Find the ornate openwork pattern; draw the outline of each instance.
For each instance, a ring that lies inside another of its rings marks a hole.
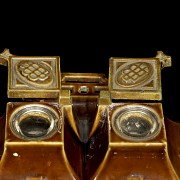
[[[148,63],[144,62],[140,62],[138,63],[133,63],[121,68],[120,69],[116,76],[116,82],[120,85],[126,87],[137,86],[138,84],[142,84],[143,82],[148,80],[152,75],[153,69],[152,70],[152,65]]]
[[[111,92],[111,98],[114,99],[136,99],[140,100],[144,99],[155,100],[160,100],[162,99],[161,88],[161,63],[159,59],[157,58],[111,58],[110,61],[109,82],[109,88]]]
[[[142,88],[149,89],[154,89],[156,84],[155,83],[154,78],[155,76],[154,71],[155,63],[150,63],[142,61],[135,61],[125,62],[121,61],[123,62],[114,62],[114,68],[113,72],[114,76],[114,88],[117,89],[131,89],[129,88],[138,89]],[[148,85],[148,86],[145,85],[149,84]]]
[[[50,97],[48,98],[58,97],[60,86],[61,85],[60,78],[60,61],[59,57],[55,56],[41,56],[43,57],[35,56],[31,56],[33,57],[27,56],[12,56],[9,60],[8,69],[9,67],[8,90],[8,97],[13,97],[30,98],[32,97],[37,98],[41,97],[45,98]]]
[[[26,61],[20,61],[16,66],[16,70],[20,78],[29,82],[30,83],[37,83],[49,84],[52,80],[52,72],[51,68],[48,64],[44,62]]]

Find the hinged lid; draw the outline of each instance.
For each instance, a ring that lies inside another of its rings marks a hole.
[[[59,96],[60,86],[61,85],[60,80],[60,58],[57,56],[10,56],[8,60],[8,97],[11,98],[56,98]]]
[[[164,67],[171,66],[171,58],[170,56],[166,56],[162,51],[158,51],[156,57],[152,58],[120,58],[114,57],[110,58],[109,75],[109,88],[111,96],[111,99],[116,99],[137,100],[160,100],[162,99],[161,80],[161,69]]]

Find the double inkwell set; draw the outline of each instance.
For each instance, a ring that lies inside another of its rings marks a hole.
[[[171,57],[166,55],[162,51],[158,51],[156,56],[152,58],[127,58],[113,57],[109,59],[109,77],[99,73],[69,73],[61,72],[60,64],[62,63],[59,56],[22,56],[12,55],[7,48],[0,55],[0,64],[8,67],[8,77],[7,94],[9,101],[6,105],[6,113],[0,117],[0,179],[3,180],[53,180],[57,179],[98,180],[112,179],[133,180],[144,180],[148,179],[169,180],[178,180],[180,177],[180,124],[170,120],[163,116],[161,80],[161,70],[165,67],[171,66]]]

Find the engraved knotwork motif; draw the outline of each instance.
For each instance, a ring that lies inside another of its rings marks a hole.
[[[124,87],[129,87],[136,86],[143,83],[149,79],[150,78],[151,78],[153,71],[152,65],[148,63],[144,62],[140,62],[138,63],[132,63],[119,68],[117,73],[116,76],[116,83]]]
[[[37,84],[43,85],[47,85],[51,83],[52,83],[52,73],[51,66],[47,63],[43,62],[29,61],[20,61],[16,66],[16,70],[19,77],[23,82],[27,84],[27,83],[33,85],[39,85]]]

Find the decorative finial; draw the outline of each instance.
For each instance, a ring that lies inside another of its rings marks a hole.
[[[2,65],[7,66],[9,57],[12,56],[13,56],[9,51],[9,49],[5,48],[3,52],[1,53],[0,54],[0,65]]]
[[[171,60],[171,56],[166,55],[161,51],[157,51],[157,53],[156,58],[160,58],[159,59],[161,63],[161,68],[168,67],[170,67],[172,64]]]

